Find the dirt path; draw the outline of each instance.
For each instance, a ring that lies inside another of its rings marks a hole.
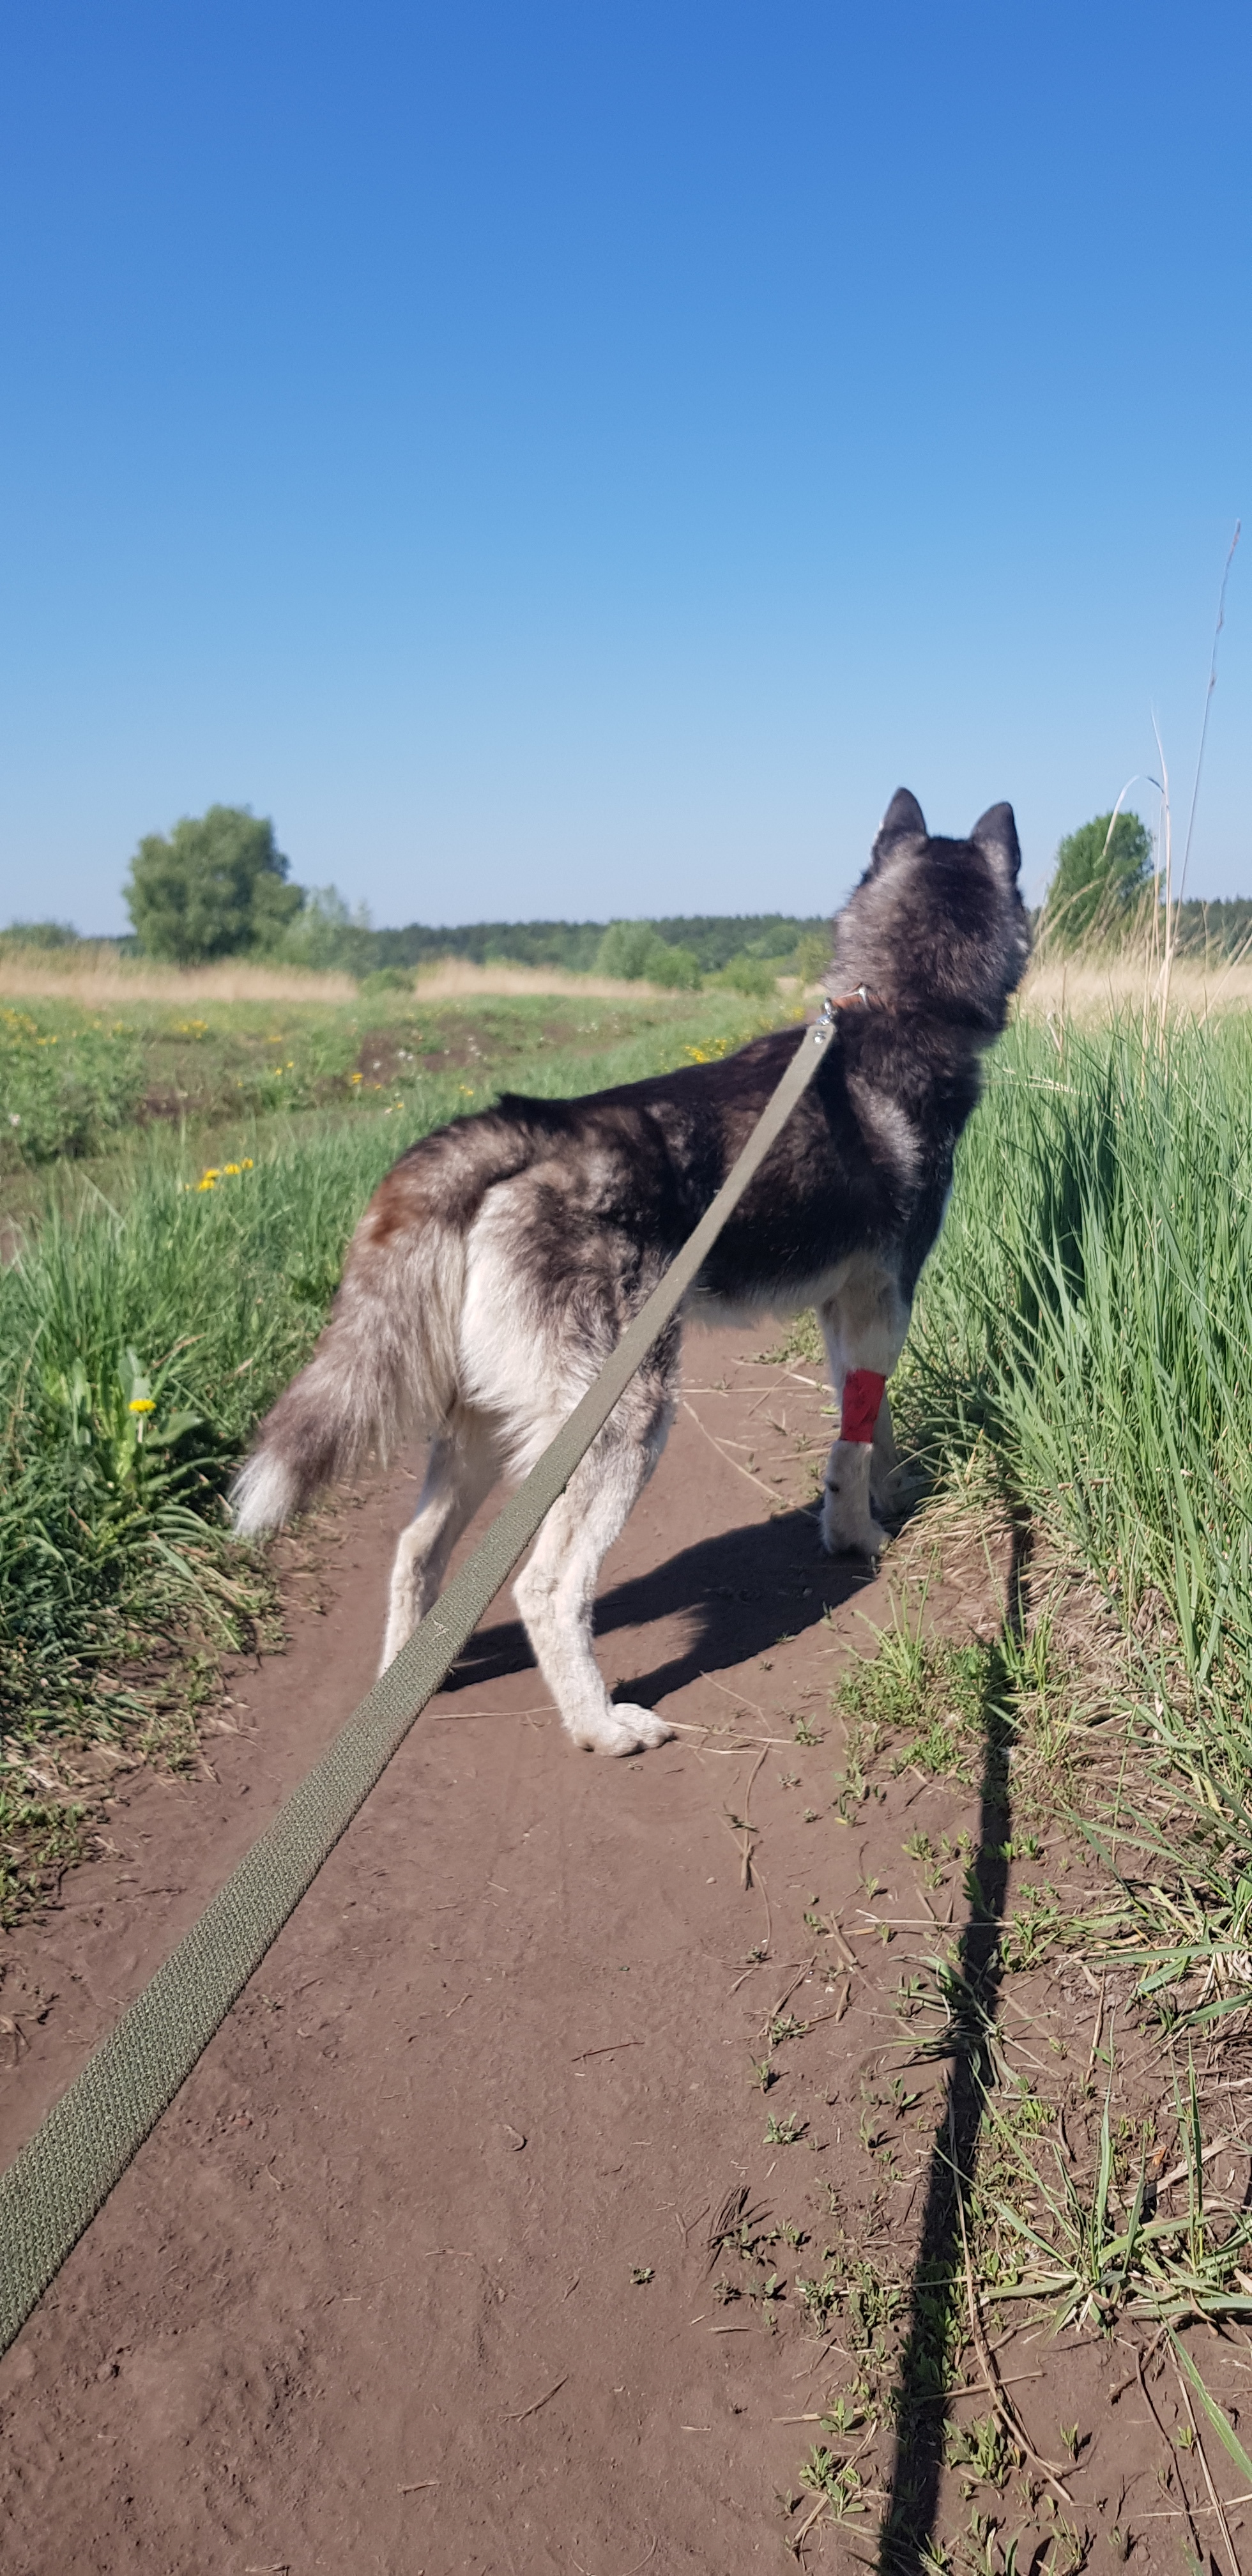
[[[388,2570],[388,2576],[602,2576],[778,2567],[815,2501],[796,2481],[848,2352],[846,2322],[820,2338],[798,2285],[854,2245],[872,2283],[900,2279],[924,2220],[942,2065],[900,2074],[899,1978],[962,1917],[960,1868],[927,1893],[903,1841],[921,1821],[934,1842],[971,1826],[969,1789],[906,1772],[843,1823],[831,1806],[842,1747],[827,1710],[831,1682],[887,1596],[820,1558],[808,1509],[829,1429],[824,1390],[725,1334],[689,1343],[686,1398],[664,1463],[605,1570],[599,1626],[606,1673],[686,1730],[644,1760],[604,1763],[571,1751],[501,1602],[0,2369],[7,2576]],[[0,2154],[7,2160],[370,1681],[391,1537],[411,1507],[413,1480],[400,1474],[354,1495],[289,1554],[289,1597],[309,1601],[288,1654],[237,1672],[203,1779],[133,1781],[110,1815],[111,1854],[68,1879],[59,1908],[11,1939],[1,1997],[14,2063],[0,2079]],[[1144,2407],[1123,2424],[1103,2397],[1123,2357],[1090,2343],[1018,2396],[1040,2452],[1058,2457],[1060,2415],[1113,2424],[1073,2476],[1077,2523],[1117,2511],[1116,2471],[1149,2484]],[[836,2444],[866,2481],[867,2519],[811,2534],[828,2566],[864,2562],[891,2442]],[[931,1611],[967,1628],[996,1619],[989,1569],[936,1589]],[[768,2099],[752,2074],[780,2014],[809,2027],[776,2045]],[[1039,2004],[1075,2045],[1081,2006],[1053,1993]],[[720,2215],[758,2241],[755,2255],[709,2244]],[[975,2373],[963,2420],[987,2408]]]

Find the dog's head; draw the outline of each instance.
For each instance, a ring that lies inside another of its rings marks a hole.
[[[890,1008],[962,1020],[993,1036],[1005,1025],[1008,1000],[1025,971],[1030,949],[1029,928],[1018,885],[1020,853],[1012,807],[1002,802],[985,812],[964,841],[930,835],[917,798],[904,788],[896,792],[878,829],[868,870],[836,920],[836,955],[826,981],[838,993],[865,984]]]

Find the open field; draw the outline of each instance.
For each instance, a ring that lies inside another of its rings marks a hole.
[[[106,942],[80,942],[70,949],[36,949],[11,944],[0,954],[0,997],[12,1000],[41,999],[66,1001],[84,1009],[108,1010],[120,1003],[153,1002],[175,1006],[201,1003],[350,1002],[356,999],[357,985],[351,976],[236,959],[184,968],[135,958]]]
[[[799,1006],[786,996],[771,1009],[722,991],[678,999],[629,986],[618,1005],[584,993],[482,992],[475,1011],[452,999],[366,988],[341,1001],[331,994],[286,1003],[205,999],[196,1008],[138,1001],[122,1012],[87,1012],[70,1000],[0,1004],[0,1217],[82,1196],[83,1184],[124,1185],[195,1159],[237,1159],[270,1139],[291,1141],[314,1117],[323,1129],[380,1115],[431,1121],[454,1114],[506,1081],[544,1093],[645,1072],[688,1043],[735,1044],[748,1029]]]
[[[361,987],[349,974],[238,960],[189,967],[162,966],[101,943],[83,943],[71,951],[4,947],[0,941],[0,998],[58,1000],[86,1009],[108,1010],[119,1004],[146,1002],[189,1008],[203,1003],[236,1004],[302,1003],[317,1006],[355,1002]],[[643,981],[567,972],[559,967],[508,963],[478,964],[464,958],[441,958],[415,967],[407,980],[423,998],[553,995],[632,1002],[657,998],[660,990]]]
[[[736,2575],[777,2555],[926,2576],[1209,2564],[1236,2576],[1252,2471],[1239,2428],[1252,2352],[1252,2159],[1245,2102],[1252,2029],[1252,1388],[1252,1020],[1190,1008],[1184,966],[1165,1038],[1141,1018],[1043,1002],[1044,977],[994,1058],[896,1387],[916,1502],[875,1588],[818,1561],[808,1517],[831,1419],[805,1320],[772,1356],[693,1341],[674,1445],[605,1574],[606,1657],[612,1674],[690,1730],[637,1767],[568,1757],[501,1604],[297,1920],[0,2377],[30,2576],[61,2565],[98,2485],[59,2509],[39,2461],[117,2451],[98,2564],[123,2569],[134,2494],[153,2563],[201,2572],[363,2550],[401,2564],[408,2505],[443,2500],[414,2543],[428,2576],[503,2563],[490,2498],[502,2481],[526,2496],[534,2570],[640,2560]],[[286,1786],[369,1676],[390,1532],[404,1515],[414,1459],[261,1561],[223,1536],[220,1489],[257,1413],[316,1332],[354,1214],[401,1142],[494,1088],[578,1089],[733,1043],[753,1019],[730,995],[644,1002],[391,999],[368,1029],[356,1002],[258,1027],[240,1003],[188,1040],[159,1013],[128,1034],[143,1063],[213,1064],[191,1109],[114,1148],[112,1207],[47,1165],[0,1295],[6,1457],[0,1621],[8,1718],[8,1910],[53,1891],[106,1812],[114,1856],[71,1875],[58,1910],[11,1935],[12,2144],[217,1879]],[[100,2386],[174,2378],[178,2431],[115,2426]],[[261,2370],[284,2441],[259,2441],[247,2358],[259,2304],[270,2322]],[[379,2482],[366,2492],[341,2398],[344,2369],[378,2435]],[[187,1143],[226,1117],[232,1084],[257,1095],[213,1169]],[[225,2192],[238,2271],[196,2266]],[[50,2373],[31,2436],[14,2372],[29,2349]],[[180,2287],[134,2287],[143,2246],[160,2242]],[[48,1999],[70,1977],[100,1984],[71,2027]],[[294,1630],[293,1660],[230,1656]],[[299,1081],[296,1109],[272,1107],[260,1084]],[[379,2221],[407,2204],[403,2245]]]

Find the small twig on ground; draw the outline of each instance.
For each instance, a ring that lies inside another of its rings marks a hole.
[[[724,1756],[736,1755],[760,1745],[767,1751],[771,1749],[793,1749],[794,1738],[757,1737],[741,1733],[737,1739],[728,1744],[705,1745],[697,1747],[697,1751],[712,1751]],[[686,1732],[707,1738],[712,1731],[710,1723],[666,1719],[676,1732]],[[701,1679],[708,1681],[712,1677],[702,1674]],[[738,1694],[726,1693],[736,1699]]]
[[[1199,2161],[1202,2165],[1228,2148],[1237,2147],[1246,2152],[1241,2141],[1229,2136],[1223,2136],[1201,2150]],[[1159,2192],[1173,2187],[1186,2178],[1191,2168],[1188,2160],[1184,2160],[1159,2179],[1156,2187]]]
[[[511,2422],[519,2422],[527,2419],[536,2413],[567,2384],[570,2374],[568,2372],[526,2409],[508,2415],[506,2419]]]
[[[768,1748],[763,1747],[758,1754],[749,1779],[743,1803],[743,1816],[727,1814],[725,1820],[734,1834],[742,1834],[741,1855],[741,1885],[745,1892],[753,1885],[753,1839],[760,1832],[750,1818],[750,1802],[755,1781],[766,1758]]]
[[[766,1884],[758,1869],[756,1873],[756,1884],[764,1900],[766,1918],[765,1949],[767,1954],[772,1943],[772,1917]]]
[[[811,2016],[805,2025],[805,2034],[812,2030],[829,2022],[840,2022],[845,2015],[850,1997],[851,1985],[850,1975],[845,1972],[845,1991],[838,2005],[828,2012]]]
[[[1177,2456],[1169,2439],[1148,2386],[1143,2355],[1139,2353],[1136,2357],[1137,2374],[1140,2387],[1172,2465],[1176,2463]],[[1180,2474],[1178,2485],[1183,2502],[1182,2507],[1189,2529],[1193,2551],[1198,2560],[1201,2556],[1200,2537],[1193,2518],[1190,2500]],[[1154,2340],[1153,2354],[1162,2339],[1163,2330]]]
[[[776,2002],[766,2018],[766,2026],[780,2015],[796,1990],[812,1971],[816,1963],[816,1953],[800,1969],[798,1973]]]
[[[766,1724],[765,1713],[759,1704],[753,1702],[741,1691],[732,1689],[716,1680],[714,1676],[705,1672],[701,1672],[700,1678],[740,1705],[750,1708]],[[793,1739],[777,1739],[790,1743]]]
[[[1097,2010],[1084,2082],[1090,2083],[1099,2046],[1103,2033],[1107,1977],[1105,1971],[1101,1977]]]
[[[729,1457],[723,1444],[706,1428],[690,1403],[683,1397],[681,1403],[702,1434],[716,1450],[723,1460],[756,1486],[764,1493],[774,1509],[783,1507],[784,1498],[752,1471]]]

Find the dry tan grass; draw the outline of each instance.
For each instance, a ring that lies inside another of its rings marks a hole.
[[[64,999],[88,1009],[142,1001],[187,1005],[203,1001],[349,1003],[357,999],[358,984],[347,974],[236,960],[183,969],[136,960],[105,942],[72,951],[7,948],[0,939],[0,999]],[[1143,1012],[1145,1000],[1154,1019],[1159,1008],[1154,977],[1145,981],[1144,964],[1130,956],[1102,961],[1046,957],[1030,969],[1017,1007],[1032,1018],[1054,1015],[1093,1022],[1120,1012]],[[646,982],[569,973],[557,967],[500,963],[478,965],[466,959],[445,958],[415,972],[413,989],[425,1000],[536,996],[645,1001],[666,997],[661,988]],[[1252,1009],[1252,959],[1252,955],[1229,965],[1184,958],[1173,962],[1169,1009],[1181,1016],[1202,1019],[1215,1012]],[[800,990],[795,978],[779,978],[779,995],[793,1000]]]
[[[188,1005],[200,1002],[352,1002],[359,987],[351,975],[240,961],[183,968],[138,961],[103,942],[84,951],[6,949],[0,940],[0,999],[65,999],[88,1009],[144,1000]],[[426,1000],[497,996],[556,996],[639,1001],[662,997],[662,989],[649,983],[567,973],[558,967],[513,965],[505,962],[482,966],[460,958],[444,958],[414,973],[414,990]]]
[[[618,1000],[658,998],[663,989],[640,979],[630,981],[589,974],[573,974],[554,966],[530,966],[500,962],[480,966],[466,959],[447,957],[417,971],[414,988],[426,999],[490,996],[560,995]]]
[[[1131,957],[1102,961],[1054,958],[1031,967],[1021,993],[1018,1009],[1035,1019],[1051,1015],[1089,1021],[1109,1018],[1119,1013],[1143,1014],[1145,1007],[1153,1021],[1159,1016],[1159,987],[1157,973],[1145,973],[1144,963]],[[1227,964],[1183,958],[1173,962],[1169,987],[1169,1011],[1181,1017],[1202,1020],[1215,1012],[1252,1009],[1252,956]]]
[[[352,1001],[358,986],[349,975],[238,961],[184,968],[134,960],[105,943],[74,951],[5,948],[0,941],[0,997],[7,999],[63,999],[89,1009],[142,1000],[186,1004],[210,1000],[222,1002]]]

